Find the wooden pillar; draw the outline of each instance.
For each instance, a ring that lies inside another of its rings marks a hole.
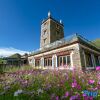
[[[52,57],[52,68],[54,68],[54,54]]]
[[[73,62],[73,50],[70,55],[71,67],[72,69],[74,67]]]
[[[96,67],[95,58],[94,59],[94,54],[91,54],[92,63],[94,68]]]
[[[32,66],[35,66],[35,58],[33,56],[32,61]]]
[[[41,62],[40,60],[41,67],[44,67],[44,57],[41,57]]]
[[[52,68],[57,67],[57,55],[55,53],[52,57]]]
[[[100,56],[98,56],[99,64],[100,66]]]
[[[56,67],[58,67],[57,62],[58,62],[57,59],[57,55],[55,55],[56,63]]]
[[[85,66],[86,69],[86,58],[84,50],[83,51],[83,55]]]

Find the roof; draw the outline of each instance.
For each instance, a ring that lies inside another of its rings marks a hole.
[[[78,39],[79,43],[80,43],[89,47],[99,52],[100,52],[100,48],[98,47],[92,42],[82,36],[78,34],[77,35]]]
[[[28,56],[39,54],[44,52],[54,50],[52,49],[62,48],[60,47],[71,45],[75,43],[79,43],[87,46],[94,49],[95,50],[99,52],[100,52],[100,48],[98,48],[95,44],[90,41],[86,39],[80,35],[76,33],[77,34],[74,34],[70,36],[68,36],[60,40],[57,40],[57,41],[50,44],[46,45],[45,46],[43,49],[41,48],[38,50],[34,52],[30,55]]]
[[[51,19],[57,23],[63,26],[64,26],[63,23],[61,23],[53,18],[54,17],[49,16],[51,17],[49,17],[43,21],[42,20],[42,25],[44,23],[49,19]]]

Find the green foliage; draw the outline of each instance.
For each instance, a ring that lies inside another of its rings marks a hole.
[[[9,66],[5,68],[4,71],[6,72],[10,72],[8,73],[13,72],[26,70],[31,70],[33,68],[30,66],[20,66],[22,67],[17,66],[13,66],[11,67]]]
[[[17,53],[12,55],[8,58],[19,58],[17,59],[21,58],[21,55]]]
[[[1,58],[0,60],[0,64],[3,64],[3,60]]]
[[[100,38],[98,39],[97,39],[93,41],[92,41],[96,46],[100,48]]]
[[[7,61],[0,58],[0,64],[6,64],[7,62]]]
[[[0,58],[0,73],[3,73],[4,71],[4,66],[6,65],[7,61]]]

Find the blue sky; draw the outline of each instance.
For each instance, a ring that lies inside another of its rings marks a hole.
[[[53,17],[58,20],[62,19],[62,20],[64,24],[64,28],[65,36],[71,35],[76,32],[79,33],[85,37],[90,40],[93,40],[97,38],[100,38],[100,0],[0,0],[0,48],[12,48],[24,51],[32,51],[38,49],[40,45],[40,29],[41,21],[46,18],[47,18],[47,14],[49,10],[50,10]]]

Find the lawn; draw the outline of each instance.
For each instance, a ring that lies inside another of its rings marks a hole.
[[[42,69],[26,68],[30,66],[28,66],[26,67],[9,69],[9,70],[7,69],[5,73],[1,74],[0,75],[0,100],[100,100],[100,69],[98,69],[95,71],[87,72],[89,71],[84,72],[75,69],[73,70],[59,70],[55,69],[55,70],[46,69],[44,70]]]

